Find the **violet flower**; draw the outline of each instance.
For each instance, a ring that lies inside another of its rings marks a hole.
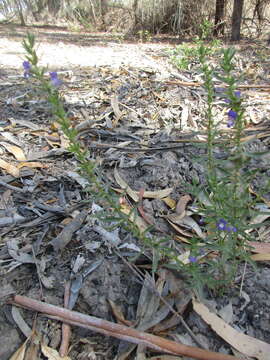
[[[229,110],[227,114],[228,116],[228,118],[227,127],[231,128],[230,127],[234,126],[236,118],[237,118],[237,113],[235,111],[231,110]]]
[[[28,79],[31,75],[30,70],[31,72],[31,65],[29,61],[24,61],[22,65],[23,65],[24,71],[24,78]]]
[[[220,219],[217,223],[216,225],[218,229],[219,230],[224,231],[222,230],[226,230],[227,221],[223,220],[225,219]]]
[[[197,257],[191,256],[189,256],[189,260],[191,263],[195,263],[197,261]]]
[[[62,82],[58,77],[58,76],[57,72],[50,72],[49,75],[50,75],[51,83],[54,87],[58,87],[61,86]]]
[[[237,232],[237,228],[233,226],[227,226],[225,230],[229,232]]]
[[[216,225],[218,230],[230,232],[237,232],[237,228],[233,226],[228,225],[228,222],[227,221],[223,219],[219,219]]]

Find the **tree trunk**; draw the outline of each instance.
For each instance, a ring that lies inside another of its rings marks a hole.
[[[41,0],[39,0],[35,2],[35,4],[31,2],[29,2],[29,6],[33,16],[36,22],[40,21],[41,19],[41,12],[42,12],[44,8],[43,1]]]
[[[22,11],[19,11],[19,15],[20,21],[21,26],[26,26],[26,24]]]
[[[227,0],[216,0],[215,20],[214,35],[214,36],[218,36],[219,34],[224,35],[225,24],[224,22],[225,12]]]
[[[253,13],[253,21],[256,16],[257,16],[259,22],[260,27],[263,22],[265,14],[266,6],[270,4],[270,1],[268,0],[256,0],[256,1]]]
[[[20,20],[20,21],[21,26],[26,26],[26,24],[23,13],[22,7],[20,1],[20,0],[17,1],[17,0],[15,2],[15,4],[17,8],[18,13]]]
[[[47,0],[48,11],[50,15],[55,16],[59,11],[60,10],[61,2],[57,0]]]
[[[138,4],[138,0],[134,0],[132,6],[134,21],[134,28],[136,29],[140,21],[139,20],[138,14],[137,12]]]
[[[108,5],[107,0],[100,0],[100,13],[103,26],[105,27],[105,16],[108,10]],[[104,29],[105,31],[105,28]]]
[[[100,11],[102,16],[105,16],[108,10],[108,1],[106,0],[100,0]]]
[[[92,0],[88,0],[90,1],[91,10],[92,14],[91,13],[95,27],[97,26],[96,12],[95,9],[94,2],[93,4]]]
[[[241,25],[242,15],[244,0],[234,0],[234,4],[232,18],[231,40],[232,41],[239,41],[241,36],[240,35]]]

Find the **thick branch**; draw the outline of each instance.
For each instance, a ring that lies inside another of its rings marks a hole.
[[[142,344],[148,347],[162,352],[166,352],[171,354],[188,356],[200,360],[240,360],[233,356],[209,351],[181,344],[131,328],[123,325],[117,324],[104,320],[66,309],[39,301],[24,296],[16,295],[11,302],[16,305],[20,306],[43,313],[48,316],[72,325],[83,327],[106,335],[111,336],[127,341],[138,344]]]

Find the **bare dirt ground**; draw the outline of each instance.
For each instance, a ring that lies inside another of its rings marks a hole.
[[[227,354],[237,354],[229,342],[219,335],[192,309],[190,292],[179,273],[161,265],[154,276],[151,272],[153,254],[123,225],[104,233],[104,225],[94,214],[97,207],[90,192],[85,191],[88,182],[77,174],[78,162],[67,150],[66,140],[53,121],[49,106],[33,87],[32,83],[23,78],[22,62],[25,58],[21,42],[27,31],[36,34],[41,65],[58,72],[63,82],[61,92],[66,110],[74,126],[79,129],[81,143],[91,151],[89,157],[99,165],[101,180],[119,192],[127,184],[135,191],[124,198],[126,209],[137,209],[136,196],[141,189],[154,192],[156,196],[140,198],[142,210],[139,226],[153,226],[153,233],[160,238],[165,234],[171,237],[170,245],[182,253],[185,248],[182,239],[189,239],[198,227],[196,214],[194,228],[183,227],[173,228],[163,216],[173,211],[168,204],[178,201],[186,192],[185,184],[194,181],[205,184],[205,168],[195,157],[205,154],[205,149],[195,146],[195,133],[205,129],[203,122],[205,99],[205,91],[199,87],[183,86],[183,82],[200,80],[200,73],[188,71],[178,72],[164,55],[166,48],[175,46],[162,39],[155,39],[150,43],[119,42],[119,35],[92,33],[72,33],[63,28],[39,27],[24,28],[14,25],[0,27],[0,126],[1,130],[0,155],[10,166],[0,172],[0,301],[5,295],[20,294],[63,307],[64,287],[70,280],[74,289],[75,310],[132,327],[190,345]],[[258,346],[256,339],[270,343],[269,289],[270,269],[267,262],[260,262],[256,273],[252,267],[241,265],[236,280],[224,298],[207,292],[208,306],[241,334],[246,334],[254,338],[254,346]],[[34,336],[28,350],[28,359],[50,359],[44,352],[45,344],[51,349],[59,349],[62,334],[60,323],[24,309],[18,314],[15,309],[3,301],[0,313],[0,360],[8,360],[34,329]],[[187,357],[166,357],[158,356],[141,346],[136,349],[126,342],[73,326],[69,355],[72,360],[176,359],[191,360]],[[269,93],[253,87],[241,90],[246,99],[247,124],[246,135],[253,137],[250,146],[269,154]],[[258,62],[256,49],[248,47],[238,61],[245,74],[246,84],[269,85],[269,67]],[[259,175],[254,185],[255,189],[261,187],[263,175],[270,177],[270,156],[263,156],[251,164],[252,170],[256,168]],[[266,224],[257,234],[257,238],[264,243],[269,243],[269,228]],[[157,295],[157,290],[183,318],[186,326]],[[119,247],[117,251],[107,242],[109,238],[117,239]],[[223,122],[222,108],[218,98],[216,105],[220,113],[218,121]],[[169,191],[169,200],[164,201],[160,191]],[[43,346],[43,356],[36,344]],[[242,340],[234,335],[237,344]],[[103,206],[102,198],[98,206]],[[268,360],[258,356],[258,360]],[[51,358],[60,359],[54,354]]]
[[[66,30],[53,29],[55,28],[31,28],[31,33],[35,34],[39,43],[38,50],[41,65],[46,66],[50,69],[58,69],[56,70],[100,66],[109,66],[113,68],[117,68],[121,66],[128,66],[138,68],[148,68],[161,73],[163,77],[169,76],[168,72],[172,69],[168,62],[157,55],[162,53],[170,44],[165,42],[153,43],[120,43],[117,35],[113,36],[105,33],[72,33]],[[21,43],[28,29],[22,27],[6,25],[7,26],[0,26],[0,34],[1,38],[0,47],[0,64],[1,68],[10,68],[17,69],[21,68],[24,57],[24,50]]]

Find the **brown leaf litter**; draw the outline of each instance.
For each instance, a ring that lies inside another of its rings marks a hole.
[[[265,359],[270,335],[269,318],[269,289],[270,271],[263,261],[256,274],[251,268],[241,268],[245,274],[243,286],[241,273],[231,294],[231,338],[219,331],[223,323],[217,314],[228,305],[229,298],[214,298],[205,305],[194,303],[194,312],[191,306],[191,294],[179,272],[163,267],[162,259],[155,275],[150,275],[156,254],[142,244],[122,226],[116,226],[111,209],[104,209],[105,203],[94,200],[87,190],[90,182],[77,173],[78,162],[67,150],[68,142],[52,119],[47,102],[21,76],[19,52],[22,57],[21,38],[15,35],[13,39],[3,38],[7,47],[0,46],[1,58],[10,63],[10,69],[1,66],[1,86],[0,149],[1,153],[0,198],[0,290],[2,299],[13,294],[16,303],[24,299],[31,309],[20,316],[5,305],[0,315],[1,360],[9,359],[16,349],[21,357],[42,353],[49,358],[61,358],[57,350],[68,359],[92,358],[98,360],[143,358],[156,359],[151,349],[165,350],[172,355],[159,355],[159,359],[171,359],[182,353],[201,360],[238,358],[237,350],[261,360]],[[84,147],[90,151],[89,157],[99,165],[101,179],[118,195],[122,213],[133,215],[132,219],[141,232],[150,226],[158,237],[170,236],[170,243],[184,259],[188,257],[184,246],[195,233],[203,240],[204,235],[185,185],[193,181],[205,183],[205,168],[195,157],[205,154],[206,133],[204,121],[205,91],[199,86],[200,76],[196,68],[183,73],[172,69],[165,58],[152,60],[153,51],[164,51],[164,46],[131,44],[115,45],[108,41],[101,46],[85,47],[91,36],[70,34],[72,40],[82,41],[79,48],[68,43],[69,35],[65,33],[65,42],[54,40],[49,30],[40,33],[42,60],[59,73],[65,84],[61,91],[68,113]],[[250,166],[260,171],[251,191],[256,192],[263,184],[259,174],[269,171],[269,90],[269,81],[266,68],[264,78],[252,75],[241,87],[247,116],[247,125],[243,141],[249,140],[249,151],[265,152]],[[40,310],[28,304],[38,304],[32,299],[43,300],[41,312],[49,314],[47,304],[56,304],[57,320],[62,320],[61,314],[72,314],[66,298],[71,298],[76,311],[98,317],[98,324],[110,323],[112,337],[97,336],[98,329],[91,327],[92,332],[71,326],[72,336],[64,325],[64,342],[61,346],[61,328],[59,324],[34,313]],[[251,244],[261,261],[267,259],[270,228],[266,225],[257,232],[258,244]],[[220,126],[221,136],[217,156],[223,157],[222,142],[230,134],[224,121]],[[256,352],[244,351],[239,341],[245,339],[243,332],[256,346]],[[215,99],[216,122],[225,118],[221,100],[217,95]],[[106,224],[99,218],[99,211],[107,210],[113,218]],[[141,336],[142,342],[139,346],[129,344],[133,335]],[[113,339],[116,329],[121,329],[120,340]],[[270,193],[261,201],[269,207]],[[111,54],[110,63],[104,63],[106,54]],[[70,289],[64,300],[65,289],[70,282]],[[22,346],[21,333],[28,339]],[[27,328],[32,330],[32,335],[27,335]],[[254,59],[254,51],[250,56],[250,62]],[[7,54],[9,48],[16,54]],[[75,64],[88,65],[75,68]],[[232,350],[236,356],[228,355]]]

